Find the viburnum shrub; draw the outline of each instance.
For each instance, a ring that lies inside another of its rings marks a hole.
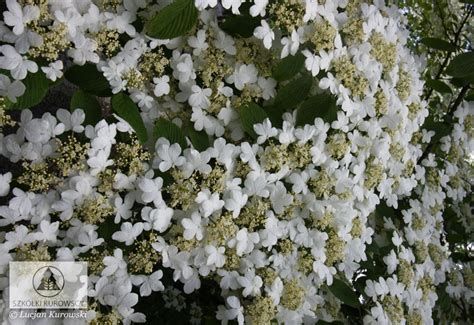
[[[423,45],[450,53],[436,78],[426,72],[426,57],[413,55],[410,44],[421,42],[409,34],[404,13],[416,13],[377,1],[255,0],[180,0],[159,2],[147,0],[7,0],[0,31],[0,118],[3,128],[0,153],[11,162],[0,176],[0,239],[0,269],[3,280],[7,280],[9,261],[88,261],[89,283],[87,321],[96,324],[143,322],[155,323],[322,324],[332,323],[415,324],[469,320],[473,296],[471,191],[474,115],[471,86],[474,79],[474,60],[470,42],[461,46],[460,32],[449,42],[434,38],[423,39]],[[75,85],[69,108],[31,109],[41,103],[51,88],[66,83]],[[3,319],[8,322],[8,281],[1,281]],[[452,95],[435,103],[444,110],[432,111],[430,93],[443,97],[443,89]],[[468,18],[458,23],[462,31],[472,12],[472,5],[461,5]],[[447,75],[453,87],[440,80]]]

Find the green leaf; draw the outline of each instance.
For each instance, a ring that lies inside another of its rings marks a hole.
[[[221,324],[216,318],[211,316],[212,317],[205,317],[204,320],[204,325],[219,325]]]
[[[279,90],[277,94],[273,105],[282,108],[285,110],[294,109],[298,104],[304,100],[309,93],[312,85],[313,78],[308,74],[304,74],[304,75],[290,82]]]
[[[175,124],[165,119],[161,118],[156,121],[154,130],[153,134],[155,139],[163,137],[169,140],[170,144],[178,143],[183,151],[187,146],[186,139],[181,129]]]
[[[474,52],[466,52],[468,53],[463,53],[457,56],[451,61],[446,70],[446,73],[456,78],[474,78]]]
[[[140,114],[138,106],[133,102],[127,94],[123,93],[119,93],[112,96],[111,104],[113,111],[117,113],[120,117],[127,121],[134,130],[139,140],[142,144],[146,142],[148,138],[147,131],[145,127],[144,123]]]
[[[436,132],[435,133],[435,135],[431,138],[431,142],[437,142],[440,138],[445,136],[451,133],[451,128],[447,127],[447,124],[440,121],[435,121],[432,115],[431,115],[427,118],[426,118],[424,123],[422,126],[422,128]]]
[[[73,66],[66,71],[65,76],[67,80],[79,87],[86,92],[99,96],[103,97],[107,97],[112,95],[110,88],[109,82],[107,80],[94,64],[87,63],[86,65],[80,66],[77,65]]]
[[[468,92],[464,98],[465,101],[474,101],[474,91],[472,90]]]
[[[8,109],[23,109],[30,108],[41,103],[41,102],[46,95],[50,86],[50,80],[46,78],[45,74],[40,70],[35,73],[29,73],[22,81],[26,88],[24,93],[22,96],[18,97],[16,103],[7,100],[6,105]]]
[[[344,282],[336,278],[334,278],[333,283],[329,288],[329,289],[334,295],[335,296],[345,304],[346,304],[352,307],[357,308],[360,306],[360,302],[356,293]]]
[[[379,205],[377,205],[375,212],[376,216],[380,218],[380,220],[385,217],[386,218],[394,220],[398,217],[397,216],[393,207],[389,207],[386,203],[385,201],[381,201]]]
[[[78,89],[73,95],[71,99],[70,107],[71,111],[79,108],[83,110],[85,114],[85,120],[84,125],[94,125],[98,123],[102,118],[102,110],[100,104],[95,96],[89,94],[80,89]]]
[[[112,240],[112,236],[115,232],[120,230],[120,226],[114,222],[114,217],[110,217],[105,220],[105,221],[101,223],[99,229],[98,227],[97,231],[100,237],[105,239],[106,241],[107,242],[111,240]]]
[[[235,37],[240,37],[247,38],[253,36],[254,29],[260,25],[260,20],[256,17],[252,17],[249,15],[231,15],[226,18],[223,22],[219,24],[219,27],[228,34]]]
[[[281,60],[273,70],[272,77],[278,81],[283,81],[291,79],[293,77],[303,68],[305,59],[304,55],[300,52],[294,56],[290,55]]]
[[[450,52],[458,50],[457,49],[457,47],[453,44],[450,43],[444,40],[437,38],[431,38],[427,37],[429,38],[423,38],[420,42],[430,48],[442,51],[446,51]]]
[[[426,84],[428,87],[433,89],[438,92],[442,94],[447,93],[452,94],[452,89],[445,83],[439,80],[428,79],[426,82]]]
[[[306,124],[314,124],[314,119],[318,117],[329,123],[337,119],[337,110],[336,101],[335,97],[326,93],[322,93],[309,98],[304,102],[300,106],[297,112],[296,121],[296,126],[302,126]]]
[[[254,140],[259,136],[255,132],[253,128],[254,124],[261,123],[264,119],[268,117],[265,111],[261,107],[254,103],[250,103],[240,108],[239,107],[239,112],[243,127],[245,132],[250,135]]]
[[[473,260],[473,258],[469,258],[469,256],[465,253],[455,252],[451,254],[451,258],[456,262],[460,262],[467,263]]]
[[[177,0],[172,3],[161,10],[152,18],[146,23],[144,29],[146,34],[151,37],[159,39],[171,39],[185,34],[193,28],[198,19],[198,13],[193,0]]]
[[[175,181],[170,172],[170,171],[165,172],[161,172],[161,171],[157,169],[154,173],[155,177],[161,177],[163,180],[163,187],[166,187],[174,183]]]
[[[296,79],[291,81],[287,84],[278,90],[277,94],[272,105],[266,107],[266,111],[270,119],[275,126],[281,126],[282,116],[284,112],[293,110],[297,108],[298,104],[305,100],[310,91],[312,84],[313,78],[309,74],[305,74],[300,77]]]
[[[438,296],[438,301],[437,299],[436,304],[440,307],[442,311],[447,312],[451,310],[452,310],[452,304],[453,304],[452,300],[445,290],[445,286],[442,286],[437,288],[436,292]]]
[[[205,131],[196,131],[191,123],[186,130],[187,130],[187,134],[191,141],[191,142],[196,150],[201,151],[205,151],[210,145],[209,137]]]

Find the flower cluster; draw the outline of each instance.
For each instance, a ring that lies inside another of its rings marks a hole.
[[[254,324],[284,323],[291,324],[344,320],[346,300],[336,288],[356,288],[360,294],[352,306],[367,306],[358,320],[376,324],[432,323],[440,284],[450,296],[472,298],[472,277],[464,279],[459,270],[471,267],[455,262],[443,234],[448,211],[456,214],[458,206],[446,207],[446,199],[462,203],[470,191],[459,166],[474,149],[472,103],[466,102],[456,111],[453,133],[441,139],[444,162],[432,153],[426,158],[423,150],[435,133],[421,127],[429,113],[421,96],[423,84],[419,77],[423,65],[406,47],[407,35],[397,9],[380,2],[291,0],[242,2],[197,0],[190,5],[200,14],[195,25],[187,34],[171,39],[153,39],[142,28],[164,9],[148,0],[61,1],[43,0],[7,0],[0,29],[0,121],[5,130],[0,139],[0,154],[19,166],[0,176],[0,195],[7,199],[0,208],[1,274],[6,277],[8,261],[88,261],[90,323],[143,322],[149,317],[140,302],[159,295],[166,308],[178,310],[189,303],[189,322],[200,323],[209,307],[186,301],[185,297],[203,291],[212,296],[212,319]],[[62,109],[36,117],[26,108],[16,126],[5,110],[15,103],[23,105],[28,76],[42,74],[52,82],[61,82],[65,67],[72,63],[77,66],[92,65],[110,86],[111,93],[128,95],[136,103],[150,139],[145,147],[131,129],[138,124],[125,115],[85,125],[87,109],[70,111]],[[154,123],[163,119],[188,132],[181,142],[175,134],[156,138],[151,136]],[[228,26],[235,16],[252,25],[245,37]],[[198,151],[193,133],[204,137],[211,144]],[[248,128],[247,112],[265,117],[253,119]],[[304,79],[307,92],[293,86]],[[302,69],[286,71],[299,61]],[[3,283],[3,299],[7,302],[8,290]],[[472,227],[472,221],[463,219],[464,227]]]
[[[445,223],[453,222],[453,217],[450,212],[451,207],[445,203],[447,199],[451,199],[453,205],[461,204],[471,190],[470,184],[462,179],[462,164],[468,163],[461,158],[474,149],[472,134],[469,124],[473,117],[472,104],[465,103],[453,114],[458,122],[454,124],[452,133],[441,139],[442,156],[446,156],[448,160],[440,161],[432,154],[420,164],[424,175],[407,206],[401,210],[401,214],[394,220],[385,215],[383,228],[389,233],[377,234],[374,238],[387,253],[381,254],[387,275],[366,282],[365,293],[377,304],[371,310],[371,315],[367,315],[364,321],[375,324],[392,322],[397,323],[406,322],[419,324],[426,323],[431,319],[436,300],[442,299],[448,294],[455,299],[462,297],[469,302],[473,296],[472,272],[469,263],[455,262],[448,247],[445,243],[446,238],[442,231]],[[451,311],[441,310],[440,319],[448,323]],[[468,220],[462,220],[466,224],[471,224]],[[472,233],[468,230],[466,234]]]

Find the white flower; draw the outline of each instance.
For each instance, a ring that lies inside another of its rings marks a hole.
[[[239,14],[240,14],[239,8],[243,1],[245,0],[222,0],[222,6],[226,9],[228,9],[232,8],[232,13],[236,15]]]
[[[223,198],[225,203],[225,208],[228,210],[233,212],[233,218],[237,218],[237,217],[240,213],[241,208],[244,207],[247,202],[248,198],[248,194],[243,194],[239,187],[239,190],[234,190],[226,191]]]
[[[181,156],[181,149],[179,144],[175,143],[170,145],[169,141],[165,138],[159,138],[155,146],[156,150],[157,156],[154,161],[154,166],[157,166],[161,172],[165,172],[174,166],[178,167],[183,165],[185,162],[185,158]]]
[[[81,109],[76,109],[71,113],[67,110],[63,109],[59,109],[56,113],[58,120],[64,124],[64,131],[72,130],[73,132],[80,133],[84,131],[82,124],[85,120],[85,112]]]
[[[104,297],[104,300],[107,305],[113,306],[117,309],[118,313],[125,317],[129,316],[133,313],[133,309],[130,308],[135,305],[138,301],[138,295],[134,293],[131,293],[132,287],[131,281],[128,277],[118,285],[113,286],[113,291],[109,294]],[[124,324],[128,323],[124,319]]]
[[[204,51],[208,48],[208,44],[206,42],[206,31],[202,29],[198,31],[196,36],[192,36],[188,38],[188,45],[190,46],[194,49],[193,51],[193,55],[198,56]],[[216,5],[217,1],[218,0],[210,0],[214,2],[214,6]]]
[[[153,105],[154,100],[153,97],[149,95],[145,92],[138,90],[133,90],[130,96],[134,102],[136,102],[140,108],[145,109],[151,109]]]
[[[214,38],[213,45],[217,48],[226,52],[227,53],[231,55],[235,55],[236,53],[235,41],[234,40],[231,36],[221,31],[215,31],[214,34]]]
[[[252,296],[256,296],[261,293],[260,292],[260,288],[262,287],[263,283],[262,278],[254,273],[253,269],[252,271],[247,271],[244,276],[240,276],[237,280],[238,282],[244,289],[242,293],[243,296],[246,297],[250,295]]]
[[[87,161],[88,166],[91,167],[91,173],[92,175],[96,175],[107,167],[113,165],[113,161],[112,159],[108,159],[109,157],[109,152],[105,150],[98,150],[95,155],[90,157]]]
[[[391,274],[395,271],[398,264],[398,260],[394,250],[391,250],[390,253],[383,258],[384,263],[387,265],[387,271],[390,275]]]
[[[88,225],[84,226],[81,232],[78,236],[78,242],[83,246],[78,249],[77,250],[77,251],[82,253],[87,251],[94,247],[101,245],[104,241],[104,239],[98,237],[98,233],[94,229],[98,227],[97,226]],[[76,253],[76,251],[73,247],[73,253]]]
[[[247,228],[242,228],[244,229],[239,230],[235,238],[231,239],[229,242],[229,247],[233,248],[234,247],[236,248],[236,252],[238,256],[242,256],[244,254],[250,253],[254,249],[254,245],[260,241],[258,233],[249,233]]]
[[[114,176],[114,181],[113,188],[119,190],[123,189],[132,190],[136,187],[134,183],[137,177],[138,176],[134,175],[128,176],[119,172]]]
[[[299,140],[298,143],[303,144],[307,143],[307,142],[311,140],[316,132],[316,131],[315,127],[311,125],[305,125],[302,129],[300,128],[296,129],[295,132],[295,137]]]
[[[306,1],[306,7],[305,14],[303,18],[303,21],[306,22],[315,18],[317,14],[318,8],[318,1],[316,0],[310,0]]]
[[[83,65],[88,61],[94,63],[99,63],[99,57],[96,52],[97,48],[97,43],[92,39],[84,37],[82,34],[77,34],[73,40],[74,44],[74,47],[69,49],[68,53],[71,58],[72,56],[74,64]]]
[[[29,51],[31,47],[40,47],[43,43],[43,38],[36,32],[32,30],[27,29],[24,33],[18,36],[15,36],[16,39],[14,43],[15,43],[15,47],[19,54],[25,54]],[[8,33],[8,35],[13,37],[13,34]]]
[[[195,238],[200,241],[203,237],[202,227],[201,222],[202,224],[202,219],[198,212],[193,212],[192,216],[191,214],[191,219],[187,218],[182,218],[181,223],[184,229],[183,236],[186,240],[190,240],[194,238]]]
[[[185,157],[186,161],[182,168],[183,174],[185,178],[189,177],[196,170],[204,174],[209,174],[212,170],[211,166],[208,163],[210,159],[210,155],[206,152],[201,153],[194,149],[190,149],[185,151]]]
[[[288,121],[284,121],[283,124],[281,133],[280,133],[278,138],[280,143],[283,144],[287,144],[293,142],[295,138],[294,135],[294,127],[291,122],[290,124]]]
[[[133,215],[131,208],[132,208],[135,201],[134,198],[134,194],[132,193],[127,193],[124,199],[123,199],[119,196],[116,197],[114,201],[114,205],[116,210],[116,215],[114,221],[116,224],[120,223],[121,219],[127,220],[128,219]]]
[[[256,171],[253,171],[248,174],[246,179],[244,183],[246,192],[249,197],[255,195],[264,198],[268,198],[270,194],[268,187],[269,183],[265,175]]]
[[[261,231],[261,243],[263,247],[267,247],[271,248],[273,246],[277,243],[279,238],[280,238],[284,235],[284,231],[280,225],[278,220],[275,216],[271,210],[266,213],[265,231]]]
[[[217,4],[217,0],[196,0],[195,2],[196,8],[200,11],[202,11],[208,7],[214,8]]]
[[[349,131],[349,120],[344,112],[339,111],[337,114],[337,120],[331,123],[331,127],[334,129],[339,129],[346,133]]]
[[[117,272],[117,271],[126,270],[127,265],[125,261],[123,259],[123,253],[121,249],[117,247],[114,251],[114,255],[112,256],[108,256],[104,257],[103,262],[105,266],[105,267],[102,271],[101,275],[104,276],[110,276]]]
[[[218,193],[212,193],[207,189],[204,190],[199,192],[195,200],[196,203],[200,204],[200,211],[204,217],[208,217],[213,213],[216,211],[220,210],[224,205],[224,201],[220,200],[219,195]]]
[[[262,98],[266,100],[268,100],[276,96],[276,87],[277,83],[275,79],[270,78],[266,78],[260,77],[259,76],[257,84],[261,88],[262,92]]]
[[[120,242],[124,242],[126,246],[130,246],[135,240],[142,232],[144,227],[143,223],[139,222],[133,225],[129,222],[126,222],[121,225],[121,230],[116,232],[112,235],[112,239],[113,239]]]
[[[392,239],[393,244],[398,247],[403,243],[403,238],[400,236],[399,235],[397,231],[394,231]]]
[[[308,71],[311,71],[312,77],[317,76],[320,70],[320,58],[309,51],[307,50],[303,50],[302,53],[306,58],[305,61],[305,66]]]
[[[174,210],[168,207],[164,206],[159,206],[158,208],[154,209],[148,207],[142,208],[142,219],[149,222],[151,226],[151,228],[159,232],[165,232],[169,228],[171,224],[171,220],[174,213]]]
[[[367,280],[366,286],[364,291],[368,295],[366,296],[372,297],[375,302],[377,296],[382,296],[386,295],[389,291],[388,285],[387,284],[385,280],[381,277],[379,277],[379,281]]]
[[[107,20],[107,28],[113,30],[117,30],[120,34],[125,33],[132,37],[134,36],[136,32],[135,27],[131,24],[135,19],[135,14],[128,11],[125,11],[120,15],[109,12],[105,12],[105,16]]]
[[[302,173],[292,173],[289,177],[289,183],[293,184],[292,188],[293,192],[306,194],[308,190],[307,183],[309,179],[309,175],[305,172],[300,172]]]
[[[5,196],[9,193],[10,189],[10,183],[12,179],[12,173],[10,172],[8,172],[4,174],[0,174],[0,196]]]
[[[265,48],[270,49],[272,45],[272,43],[275,38],[275,34],[266,21],[267,20],[261,20],[261,26],[255,28],[254,32],[254,36],[259,39],[262,39],[264,44]],[[252,8],[256,6],[255,4]],[[264,0],[262,1],[266,1],[268,0]]]
[[[252,17],[260,16],[264,17],[266,13],[266,7],[268,4],[268,0],[255,0],[253,5],[251,6],[249,11]],[[265,20],[262,20],[262,24],[263,26],[263,21]]]
[[[299,31],[293,30],[290,38],[286,37],[285,37],[281,39],[281,43],[283,47],[281,54],[281,58],[284,58],[290,54],[295,55],[298,50],[300,43],[300,32],[301,34],[303,30],[301,27],[297,30]]]
[[[260,136],[257,138],[257,143],[260,144],[264,143],[268,138],[275,137],[278,133],[277,129],[273,127],[269,119],[267,117],[262,123],[258,123],[254,125],[254,129],[256,133],[256,134]]]
[[[152,292],[163,291],[165,287],[161,281],[163,274],[162,270],[154,271],[150,276],[140,275],[132,275],[131,279],[132,283],[136,286],[140,285],[140,296],[144,297],[149,296]]]
[[[115,124],[108,125],[105,120],[101,120],[95,127],[87,126],[85,133],[88,138],[92,139],[91,146],[95,151],[100,150],[110,150],[111,145],[115,143],[115,138],[117,130]]]
[[[29,142],[33,143],[37,143],[46,144],[51,138],[64,132],[64,125],[61,123],[57,124],[57,121],[55,117],[48,113],[44,114],[43,118],[39,119],[31,119],[31,111],[23,110],[21,116],[21,121],[22,127],[25,137]]]
[[[254,64],[245,65],[247,64],[243,64],[236,68],[233,74],[229,77],[227,81],[234,84],[237,89],[242,90],[246,84],[256,83],[258,79],[258,72]]]
[[[237,153],[238,150],[235,145],[231,144],[227,144],[223,138],[219,138],[214,141],[214,147],[207,150],[211,153],[212,157],[216,159],[216,161],[224,165],[229,170],[234,163],[233,159]]]
[[[210,119],[202,109],[198,107],[193,107],[192,110],[193,112],[191,116],[191,121],[194,122],[194,126],[195,130],[200,131],[204,129],[207,129],[213,126]]]
[[[317,274],[321,281],[325,280],[328,286],[332,285],[333,281],[333,275],[336,274],[336,269],[333,267],[327,267],[322,261],[318,260],[317,260],[313,262],[313,271]]]
[[[122,62],[112,59],[107,62],[107,64],[101,67],[101,71],[102,71],[105,78],[110,82],[113,80],[116,80],[121,79],[121,75],[126,69],[126,65]]]
[[[4,20],[5,24],[9,26],[13,26],[13,33],[17,35],[23,34],[26,25],[30,22],[39,18],[40,12],[39,8],[37,6],[27,5],[22,8],[19,3],[15,0],[7,0],[6,3],[8,10],[3,13]]]
[[[161,96],[169,94],[170,90],[169,81],[170,81],[169,76],[165,75],[165,76],[158,78],[153,78],[153,82],[155,83],[154,94],[157,97],[161,97]]]
[[[59,225],[59,221],[58,221],[51,223],[50,222],[46,220],[42,220],[39,226],[39,232],[35,233],[35,239],[39,241],[47,241],[56,242],[56,237],[58,233]]]
[[[138,183],[138,188],[142,191],[141,198],[143,202],[148,203],[153,202],[157,208],[163,201],[161,194],[161,190],[163,183],[163,179],[159,177],[153,179],[145,177]]]
[[[235,290],[239,288],[239,285],[237,281],[239,274],[237,271],[231,271],[229,272],[225,270],[221,269],[216,272],[221,276],[220,287],[225,290],[232,289],[230,290]]]
[[[211,245],[206,245],[205,248],[204,247],[207,257],[206,265],[211,266],[211,265],[215,265],[217,267],[222,267],[225,263],[225,247],[221,247],[217,248],[215,246]]]
[[[227,308],[221,305],[218,306],[218,310],[216,316],[217,319],[222,321],[222,324],[227,325],[229,320],[237,319],[239,325],[244,325],[243,305],[242,307],[238,298],[234,296],[231,296],[226,299]]]
[[[35,233],[28,233],[29,231],[27,227],[23,225],[19,225],[15,227],[15,229],[5,234],[5,248],[12,249],[17,247],[23,244],[30,243],[36,240],[34,237]]]
[[[173,77],[177,78],[180,82],[185,83],[191,79],[195,79],[196,75],[194,71],[193,61],[190,55],[186,54],[180,55],[178,51],[173,51],[173,61],[172,63],[174,67],[173,70]]]
[[[191,278],[194,272],[193,268],[189,266],[190,262],[190,253],[185,251],[178,252],[177,247],[171,246],[168,250],[169,258],[169,262],[165,266],[169,265],[174,269],[173,276],[174,282],[181,278],[182,279],[187,280]]]
[[[8,99],[14,103],[18,102],[17,101],[17,97],[19,97],[23,95],[26,89],[25,85],[20,81],[15,79],[12,83],[10,80],[7,76],[0,74],[0,96],[4,96],[8,97]]]
[[[425,130],[427,129],[422,129],[422,136],[423,134],[422,141],[424,143],[428,143],[432,140],[431,139],[435,134],[435,132],[431,130],[429,131]]]
[[[136,12],[141,8],[146,8],[147,0],[123,0],[123,4],[125,9],[131,12]]]
[[[41,67],[42,71],[46,74],[47,78],[54,82],[55,81],[63,76],[63,71],[62,73],[63,66],[63,62],[59,60],[49,64],[49,65],[45,67]]]
[[[196,107],[201,109],[205,109],[209,107],[210,106],[210,102],[209,98],[212,94],[212,89],[208,88],[203,89],[196,85],[191,86],[192,93],[188,98],[189,103],[192,107]]]
[[[22,80],[26,77],[28,72],[36,73],[38,71],[38,67],[36,63],[27,59],[23,59],[23,57],[17,52],[15,48],[9,45],[2,45],[0,48],[0,52],[3,56],[0,59],[0,69],[5,69],[10,71],[12,77],[17,80]]]
[[[59,23],[66,25],[68,34],[72,37],[76,37],[77,27],[82,25],[83,23],[83,17],[79,14],[75,8],[69,8],[64,10],[56,10],[54,13],[55,20]]]
[[[278,181],[273,187],[273,189],[270,196],[270,200],[272,204],[275,213],[280,214],[284,212],[285,207],[289,205],[293,202],[293,198],[291,194],[287,194],[287,191],[285,187],[282,182]]]

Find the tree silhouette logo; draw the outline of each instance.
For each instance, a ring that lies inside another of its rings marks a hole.
[[[35,291],[40,295],[44,297],[52,297],[56,296],[63,290],[64,286],[64,277],[61,271],[57,267],[51,266],[43,266],[37,270],[33,276],[32,284]]]

